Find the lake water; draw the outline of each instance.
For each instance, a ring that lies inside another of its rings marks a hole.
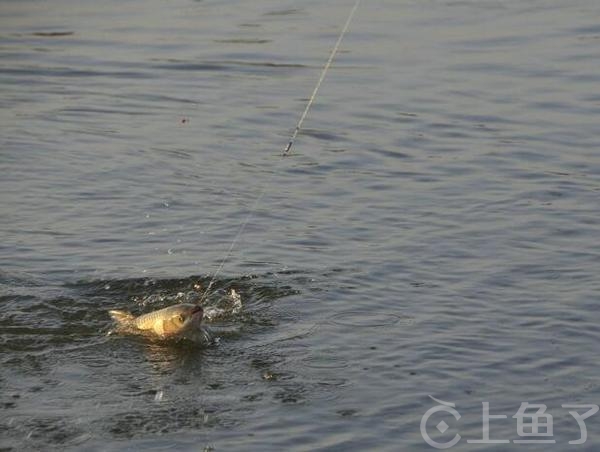
[[[592,405],[600,403],[600,309],[600,2],[591,0],[363,0],[290,156],[280,157],[351,8],[354,0],[220,0],[40,1],[0,1],[0,450],[190,450],[240,451],[323,450],[433,450],[420,431],[423,416],[440,401],[455,404],[458,421],[447,406],[425,420],[425,431],[440,444],[461,436],[453,450],[597,450],[600,439],[600,413],[586,419],[587,442],[570,446],[582,433],[567,404]],[[109,308],[142,313],[192,297],[196,284],[206,287],[250,210],[253,214],[217,278],[210,306],[234,288],[242,297],[243,311],[211,322],[219,342],[206,348],[158,344],[129,337],[109,336]],[[545,426],[532,438],[514,416],[524,402],[546,405]],[[490,440],[511,441],[499,444],[468,443],[483,438],[484,401],[489,403],[490,421]],[[554,440],[553,444],[517,444],[521,439]]]

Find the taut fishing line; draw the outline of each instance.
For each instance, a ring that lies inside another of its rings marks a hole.
[[[302,114],[289,140],[280,157],[283,158],[289,154],[297,136],[301,129],[302,125],[310,110],[314,102],[320,87],[338,51],[342,41],[349,27],[353,17],[360,4],[361,0],[357,0],[350,12],[334,46],[331,51],[328,59],[323,67],[317,82]],[[230,256],[234,248],[265,194],[269,185],[275,174],[273,171],[270,178],[265,182],[261,191],[255,200],[244,220],[240,225],[232,241],[212,276],[210,281],[199,302],[203,303],[210,293],[210,291],[218,275],[222,270],[227,260]]]

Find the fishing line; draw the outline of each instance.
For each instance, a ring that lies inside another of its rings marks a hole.
[[[297,136],[301,129],[302,125],[310,110],[314,102],[321,85],[338,51],[342,41],[349,27],[355,13],[359,6],[361,0],[357,0],[351,10],[334,46],[331,51],[328,59],[323,67],[317,82],[302,114],[286,146],[280,156],[282,159],[289,154]],[[216,270],[213,274],[210,281],[201,298],[199,303],[203,303],[210,293],[210,290],[215,282],[218,275],[222,270],[227,260],[231,255],[234,248],[265,194],[276,172],[273,172],[270,177],[264,184],[262,189],[245,218],[238,228],[236,233],[230,245]]]

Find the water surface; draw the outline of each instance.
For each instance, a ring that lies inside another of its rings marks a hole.
[[[599,404],[600,388],[597,342],[599,338],[600,210],[600,94],[600,4],[593,0],[363,1],[290,157],[279,159],[350,9],[353,1],[240,0],[91,2],[1,1],[0,6],[0,234],[0,447],[7,450],[165,450],[431,450],[420,433],[421,418],[437,399],[456,404],[461,420],[439,413],[429,420],[430,435],[440,442],[463,436],[455,450],[513,450],[514,443],[487,446],[466,441],[482,438],[482,401],[490,402],[490,413],[508,415],[491,421],[491,439],[519,440],[515,415],[522,402],[546,404],[553,420],[555,445],[527,445],[529,450],[563,449],[581,433],[563,404]],[[141,313],[178,301],[211,279],[240,226],[264,189],[264,195],[218,278],[212,303],[233,288],[243,296],[243,312],[215,321],[219,342],[207,348],[164,346],[130,338],[105,336],[111,325],[106,310],[118,308]],[[596,450],[600,435],[597,415],[587,420],[588,440],[580,449]],[[433,432],[442,418],[450,427],[444,434]]]

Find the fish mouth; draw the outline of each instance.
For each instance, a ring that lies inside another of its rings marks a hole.
[[[191,313],[192,317],[193,316],[197,314],[203,315],[203,310],[202,306],[199,306],[199,305],[192,308]]]

